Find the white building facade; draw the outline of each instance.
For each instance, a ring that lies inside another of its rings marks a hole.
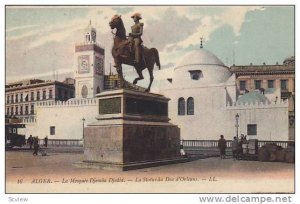
[[[185,140],[217,140],[221,134],[227,139],[232,139],[237,133],[247,135],[248,139],[270,140],[277,141],[288,141],[288,101],[276,101],[276,95],[266,97],[266,96],[258,92],[246,94],[242,98],[238,96],[235,77],[223,63],[214,55],[210,52],[202,49],[191,52],[184,56],[177,66],[169,71],[170,75],[165,80],[169,81],[167,85],[160,87],[156,91],[170,98],[169,107],[169,115],[171,122],[179,126],[181,130],[181,138]],[[238,113],[238,122],[235,120]]]
[[[82,140],[84,136],[83,131],[83,127],[90,123],[95,121],[95,119],[98,114],[98,101],[95,99],[72,99],[65,102],[59,101],[47,102],[38,102],[36,105],[36,119],[30,119],[24,120],[26,127],[25,131],[26,138],[31,135],[34,136],[39,136],[40,139],[43,139],[46,135],[51,140]]]

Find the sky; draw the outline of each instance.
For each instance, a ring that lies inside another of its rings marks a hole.
[[[137,11],[142,14],[144,26],[144,33],[142,37],[145,46],[157,48],[160,54],[160,59],[163,69],[176,65],[183,55],[193,50],[199,49],[200,37],[204,37],[203,44],[204,48],[212,52],[228,66],[234,64],[238,65],[259,64],[269,64],[282,63],[284,59],[294,55],[294,6],[183,6],[77,6],[73,7],[59,6],[28,6],[24,7],[6,6],[6,22],[5,26],[6,42],[6,82],[11,82],[29,78],[35,78],[54,79],[54,71],[63,77],[72,76],[74,69],[74,48],[76,43],[84,42],[84,31],[91,20],[92,24],[97,30],[97,40],[105,49],[105,61],[106,73],[109,73],[109,66],[113,61],[111,56],[112,38],[111,30],[108,24],[112,16],[116,14],[121,15],[128,33],[133,22],[130,16]],[[129,67],[124,67],[125,74],[130,75],[134,70]]]

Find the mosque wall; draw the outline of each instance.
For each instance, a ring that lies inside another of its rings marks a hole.
[[[171,120],[170,122],[179,126],[181,133],[181,139],[199,139],[203,140],[208,139],[216,139],[216,137],[220,132],[219,130],[224,128],[223,114],[226,112],[226,93],[224,85],[219,86],[207,87],[200,87],[181,89],[175,89],[165,90],[164,93],[167,97],[172,98],[169,102],[169,116]],[[187,109],[187,99],[192,96],[194,100],[194,115],[187,115],[187,111],[184,115],[178,115],[178,98],[184,98],[186,106],[185,109]]]
[[[50,139],[76,139],[80,140],[83,136],[83,123],[82,119],[85,118],[85,126],[88,124],[96,121],[96,117],[98,114],[98,101],[95,99],[72,99],[71,101],[63,102],[51,102],[49,103],[45,102],[37,104],[36,113],[36,120],[25,120],[26,128],[26,139],[29,135],[38,136],[42,140],[46,135]]]
[[[236,102],[237,98],[237,91],[235,79],[236,75],[234,74],[227,80],[225,88],[226,92],[226,97],[227,95],[226,102],[227,103],[234,104],[232,103]]]
[[[171,89],[165,91],[164,95],[170,98],[169,105],[169,114],[170,122],[179,126],[181,133],[181,139],[192,140],[217,140],[222,133],[226,139],[231,139],[236,135],[235,118],[236,114],[239,114],[239,128],[238,133],[247,135],[248,139],[270,140],[283,141],[288,140],[288,101],[278,101],[277,103],[265,104],[261,103],[251,104],[230,104],[227,100],[227,91],[224,84],[219,86]],[[37,104],[37,112],[36,119],[32,120],[25,120],[26,128],[26,138],[30,135],[38,136],[42,139],[47,135],[49,139],[82,139],[83,135],[82,128],[83,123],[81,118],[85,118],[85,125],[96,121],[96,117],[98,114],[98,104],[96,99],[73,99],[66,102],[41,102]],[[186,103],[189,96],[194,99],[194,115],[187,115],[186,111],[184,115],[178,115],[178,98],[184,98]],[[247,129],[249,125],[256,125],[257,131],[256,135],[249,135]],[[50,127],[54,127],[55,133],[51,134]]]
[[[238,133],[246,135],[248,139],[255,139],[271,141],[285,141],[289,140],[288,109],[288,101],[278,101],[277,103],[273,102],[270,104],[259,103],[253,104],[245,104],[228,106],[227,108],[226,121],[228,121],[227,125],[229,132],[228,130],[226,134],[231,138],[236,135],[236,126],[235,118],[236,114],[239,114],[239,124]],[[251,126],[256,125],[256,134],[249,134],[249,125]]]
[[[170,122],[179,126],[181,133],[181,139],[190,140],[217,140],[222,133],[226,139],[232,139],[236,134],[236,122],[235,118],[236,114],[239,114],[239,129],[238,134],[248,135],[247,138],[252,139],[280,141],[288,141],[288,101],[278,101],[277,103],[265,104],[261,103],[251,104],[242,104],[228,103],[228,93],[224,86],[212,86],[210,87],[184,88],[165,90],[165,95],[171,99],[169,103],[169,116],[171,120]],[[178,115],[178,98],[184,98],[186,102],[189,97],[194,97],[194,115]],[[249,135],[248,129],[248,125],[252,126],[256,126],[256,131],[255,135]]]

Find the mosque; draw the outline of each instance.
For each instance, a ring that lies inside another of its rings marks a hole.
[[[288,140],[288,100],[284,100],[277,101],[280,96],[280,91],[267,92],[263,92],[256,90],[240,95],[236,83],[236,76],[214,54],[202,48],[198,50],[194,50],[182,57],[181,61],[173,69],[165,70],[164,74],[166,83],[157,89],[158,93],[162,94],[171,99],[169,103],[169,115],[172,123],[176,124],[180,127],[182,139],[193,140],[217,140],[221,134],[226,138],[231,139],[236,135],[244,134],[249,139],[269,140],[284,141]],[[160,80],[164,80],[161,76]]]
[[[155,80],[156,85],[150,92],[161,94],[170,98],[168,110],[171,123],[178,125],[181,131],[181,139],[188,140],[217,140],[221,134],[227,139],[231,139],[236,135],[244,134],[249,138],[263,140],[287,141],[289,133],[288,114],[288,100],[280,100],[280,91],[262,92],[256,90],[240,95],[236,82],[236,76],[217,56],[201,47],[185,55],[175,67],[158,71]],[[96,97],[97,93],[105,91],[105,79],[104,70],[105,50],[96,43],[96,29],[89,25],[85,35],[85,42],[75,46],[74,72],[75,84],[75,97],[64,101],[42,101],[36,103],[36,114],[34,119],[24,119],[26,126],[26,138],[30,135],[42,137],[47,136],[52,143],[75,144],[80,143],[84,137],[83,129],[86,125],[95,121],[98,114],[98,101]]]

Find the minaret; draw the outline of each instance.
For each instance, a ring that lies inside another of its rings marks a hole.
[[[104,68],[105,50],[97,44],[97,31],[92,25],[91,21],[90,21],[84,32],[84,42],[76,45],[75,48],[75,57],[74,61],[75,69],[75,79],[76,83],[75,88],[76,98],[94,98],[96,94],[102,92],[104,89],[104,75],[105,71]]]
[[[86,43],[96,43],[96,29],[92,27],[91,23],[91,19],[90,22],[87,28],[86,29],[85,39]]]

